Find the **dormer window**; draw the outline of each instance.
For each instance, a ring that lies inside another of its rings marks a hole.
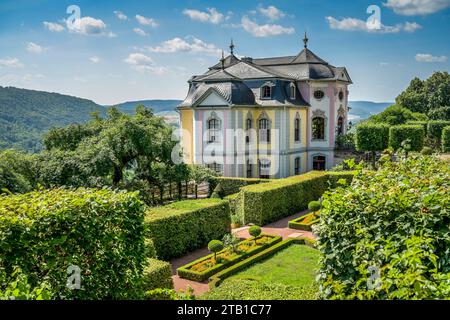
[[[290,85],[290,99],[292,100],[296,99],[296,89],[294,84],[292,82]]]
[[[272,97],[272,87],[268,85],[264,85],[261,89],[261,95],[262,99],[271,99]]]

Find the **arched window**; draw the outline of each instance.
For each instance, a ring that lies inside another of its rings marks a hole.
[[[271,164],[270,160],[266,159],[262,159],[260,160],[259,161],[259,174],[260,178],[265,179],[269,179],[270,177],[270,170]]]
[[[246,143],[250,143],[250,131],[252,128],[252,120],[251,118],[247,118],[246,121],[245,130],[246,128]]]
[[[269,143],[270,141],[270,124],[268,119],[267,118],[263,118],[258,121],[259,128],[259,141]]]
[[[296,89],[294,84],[292,82],[290,85],[290,99],[294,100],[296,97]]]
[[[217,142],[219,141],[220,133],[220,120],[216,118],[211,118],[213,119],[209,119],[207,124],[208,132],[208,142],[211,143]]]
[[[325,156],[314,156],[313,159],[313,170],[315,170],[324,171],[326,167],[326,160]]]
[[[314,117],[312,120],[312,139],[315,140],[324,140],[325,138],[325,119],[322,117]]]
[[[300,157],[296,157],[294,160],[294,173],[295,175],[299,175],[300,173]]]
[[[294,140],[295,142],[299,142],[300,140],[300,118],[297,116],[294,121]]]
[[[271,99],[272,95],[272,87],[268,85],[263,85],[265,86],[261,87],[261,98],[264,99]]]
[[[344,118],[341,116],[339,116],[337,123],[337,133],[338,137],[339,135],[343,135],[344,133]]]

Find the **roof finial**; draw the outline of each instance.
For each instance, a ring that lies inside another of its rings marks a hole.
[[[305,30],[304,40],[303,38],[304,46],[305,50],[307,48],[307,44],[309,40],[307,36],[307,34]]]
[[[234,50],[235,46],[233,42],[233,38],[231,38],[230,46],[229,46],[231,54],[234,54]]]
[[[222,69],[224,69],[225,58],[224,57],[224,52],[222,49],[222,56],[220,60],[221,62]]]

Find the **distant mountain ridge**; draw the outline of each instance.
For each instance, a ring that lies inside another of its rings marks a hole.
[[[62,94],[9,87],[0,87],[0,149],[13,148],[35,152],[42,149],[42,135],[52,127],[66,126],[75,123],[84,123],[90,120],[92,112],[97,112],[104,117],[109,106],[100,105],[90,100]],[[152,108],[156,114],[164,116],[167,122],[176,126],[178,122],[178,115],[175,110],[176,106],[180,104],[182,100],[171,99],[165,100],[161,99],[131,101],[115,104],[120,110],[128,114],[133,114],[137,105],[142,104],[147,107]],[[349,101],[351,107],[349,120],[355,123],[381,111],[394,103],[387,102],[378,103],[367,101]]]

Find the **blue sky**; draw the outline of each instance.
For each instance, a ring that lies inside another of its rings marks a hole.
[[[347,68],[354,83],[350,88],[350,100],[392,101],[399,92],[405,88],[413,77],[427,78],[433,71],[449,71],[450,43],[450,0],[413,0],[353,1],[348,0],[242,1],[144,1],[130,0],[124,1],[0,0],[0,86],[12,86],[70,94],[90,99],[102,104],[112,104],[128,100],[151,99],[183,99],[187,92],[187,80],[194,74],[199,74],[218,61],[222,49],[227,51],[230,38],[234,39],[237,55],[256,57],[295,55],[303,48],[302,40],[304,31],[308,32],[310,49],[329,63]],[[366,11],[370,4],[380,7],[381,24],[377,30],[368,29],[366,22],[370,15]],[[66,11],[71,4],[80,7],[80,15],[71,17]]]

